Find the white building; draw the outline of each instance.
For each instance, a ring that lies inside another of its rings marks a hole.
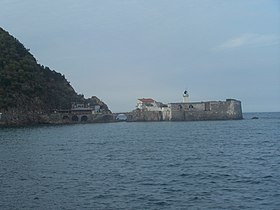
[[[153,99],[149,98],[141,98],[143,99],[138,99],[137,101],[136,108],[138,109],[150,111],[161,111],[161,103],[157,102]]]

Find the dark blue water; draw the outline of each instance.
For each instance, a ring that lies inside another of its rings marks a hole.
[[[175,122],[130,123],[93,124],[62,126],[51,126],[20,128],[0,128],[0,209],[280,209],[280,113],[254,113],[244,115],[245,119],[240,121]],[[253,115],[260,118],[256,120],[252,120]]]

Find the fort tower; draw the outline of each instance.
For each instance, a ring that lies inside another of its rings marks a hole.
[[[187,90],[185,90],[183,94],[183,103],[188,103],[189,101],[189,95]]]

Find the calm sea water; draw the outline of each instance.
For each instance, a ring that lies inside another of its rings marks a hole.
[[[280,209],[280,113],[253,113],[244,115],[245,119],[240,121],[173,122],[128,123],[94,124],[16,128],[0,128],[0,209]],[[260,118],[256,120],[252,120],[253,115]]]

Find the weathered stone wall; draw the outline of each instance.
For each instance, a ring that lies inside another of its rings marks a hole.
[[[11,111],[7,111],[1,114],[0,125],[3,126],[14,126],[29,125],[44,124],[49,121],[49,116],[45,114],[30,111],[26,112],[19,113]]]
[[[177,110],[171,110],[171,120],[176,121],[184,120],[188,121],[201,120],[224,120],[237,119],[241,119],[243,118],[242,113],[241,102],[237,100],[229,99],[225,101],[215,101],[209,102],[193,103],[181,104],[182,108],[181,111]]]
[[[211,101],[207,102],[185,103],[173,103],[169,104],[169,107],[163,108],[162,111],[151,111],[135,110],[131,113],[129,118],[128,116],[128,121],[186,121],[209,120],[227,120],[242,119],[243,117],[242,115],[241,102],[237,100],[232,99],[228,99],[225,101]]]
[[[50,120],[48,121],[52,124],[64,124],[83,123],[96,123],[111,122],[115,121],[113,114],[69,114],[71,113],[67,114],[58,113],[50,115]]]
[[[170,121],[171,119],[171,109],[169,107],[166,107],[162,108],[162,120],[165,121]]]
[[[193,111],[191,110],[200,111],[204,111],[205,109],[205,103],[207,102],[196,102],[192,103],[173,103],[169,104],[169,108],[173,111]]]
[[[163,120],[162,116],[162,112],[160,111],[151,111],[137,110],[133,110],[135,111],[131,112],[127,120],[128,121],[161,121]]]
[[[7,113],[2,113],[0,121],[0,126],[21,126],[28,125],[49,124],[64,124],[85,123],[98,123],[113,122],[117,121],[114,118],[113,114],[87,114],[79,115],[67,113],[60,113],[46,114],[30,112],[23,113],[19,114],[20,113],[5,112]]]
[[[242,113],[241,102],[237,100],[232,99],[228,99],[225,101],[215,101],[195,103],[174,103],[169,105],[169,107],[165,107],[160,111],[153,111],[135,110],[129,113],[125,113],[129,122],[136,121],[186,121],[209,120],[230,120],[241,119],[243,118]],[[93,123],[116,122],[115,115],[113,114],[83,114],[63,113],[45,114],[34,112],[26,112],[21,114],[14,112],[7,112],[1,114],[0,125],[19,125],[42,124],[61,124],[84,123]]]
[[[185,119],[185,114],[184,116],[185,111],[181,110],[182,111],[178,110],[171,110],[170,115],[170,120],[173,121],[184,121]]]

